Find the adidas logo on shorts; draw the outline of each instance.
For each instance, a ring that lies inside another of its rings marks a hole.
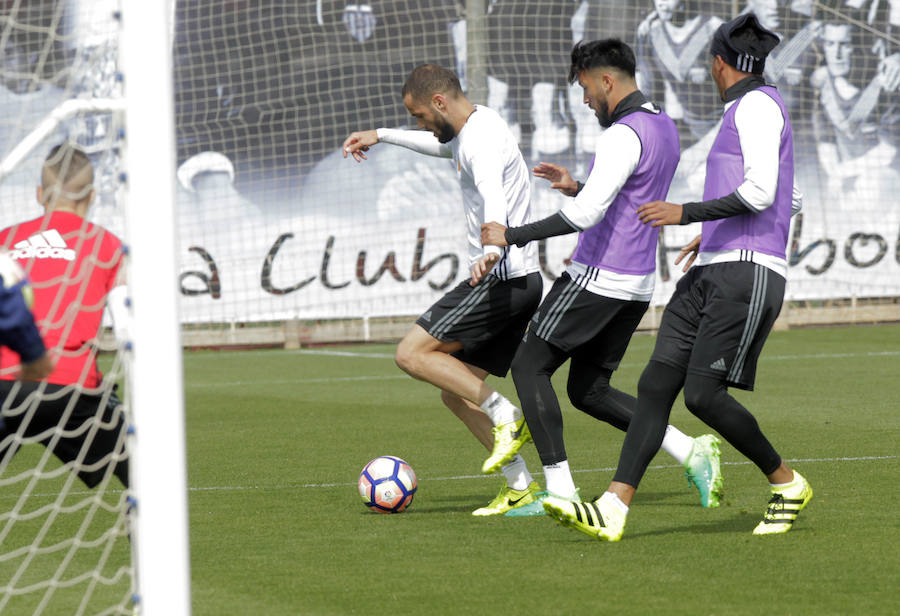
[[[14,249],[10,253],[10,257],[14,259],[63,259],[69,261],[75,260],[76,254],[74,250],[68,248],[66,242],[58,231],[54,229],[48,229],[15,244]]]
[[[725,362],[723,358],[720,358],[714,362],[709,367],[714,370],[726,371],[727,369]]]

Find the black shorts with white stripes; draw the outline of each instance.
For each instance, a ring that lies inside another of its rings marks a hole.
[[[757,361],[767,337],[781,309],[786,279],[764,266],[750,262],[724,262],[692,268],[678,283],[662,317],[656,345],[651,359],[693,373],[722,379],[730,386],[751,391],[754,386]]]
[[[613,372],[623,357],[632,336],[649,305],[647,301],[633,301],[605,297],[584,289],[575,282],[568,273],[563,273],[556,281],[532,319],[527,335],[535,335],[565,352],[589,359],[591,363]]]
[[[543,282],[540,274],[535,272],[522,277],[505,280],[489,275],[473,288],[467,280],[463,281],[434,304],[417,319],[416,323],[437,339],[446,342],[461,342],[464,349],[452,355],[463,361],[501,377],[506,375],[529,320],[540,302]]]

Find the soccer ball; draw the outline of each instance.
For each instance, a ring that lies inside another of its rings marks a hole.
[[[358,491],[365,505],[374,511],[381,513],[399,513],[405,510],[412,501],[417,488],[417,477],[409,464],[400,458],[392,456],[380,456],[367,463],[360,474],[358,482]]]
[[[29,310],[33,307],[33,303],[34,297],[32,288],[28,282],[24,271],[17,261],[11,258],[8,253],[0,253],[0,284],[7,291],[17,289],[21,293]]]

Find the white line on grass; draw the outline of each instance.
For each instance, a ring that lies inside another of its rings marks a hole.
[[[352,486],[357,484],[354,482],[342,482],[338,483],[316,483],[292,484],[273,486],[226,486],[192,487],[188,490],[198,492],[211,491],[273,489],[324,488]],[[848,462],[877,461],[899,459],[900,455],[890,455],[886,456],[833,457],[827,458],[803,458],[786,460],[786,462],[820,463],[825,462]],[[488,479],[495,475],[473,474],[471,475],[459,475],[443,477],[421,477],[419,481],[448,481],[472,479]],[[610,472],[615,471],[616,467],[603,467],[599,468],[573,470],[572,473]],[[667,464],[669,465],[654,465],[647,468],[656,469],[682,468],[681,465]],[[739,462],[723,462],[722,464],[728,466],[739,466],[750,465],[749,460]],[[544,475],[539,472],[533,474]]]
[[[355,486],[356,482],[338,482],[336,483],[319,483],[289,484],[266,486],[255,485],[241,486],[193,486],[188,488],[188,492],[244,491],[325,488]],[[892,460],[900,458],[900,455],[888,455],[884,456],[872,456],[789,459],[785,462],[821,463],[826,462],[858,462]],[[421,477],[420,481],[449,481],[473,479],[485,479],[496,477],[496,475],[473,474],[442,477]],[[573,473],[607,472],[615,471],[616,467],[600,467],[600,468],[572,470]],[[20,495],[5,491],[0,493],[0,501],[18,499]],[[647,469],[656,469],[683,468],[679,465],[652,465]],[[96,491],[81,490],[71,491],[67,494],[80,495],[95,495]],[[722,462],[727,466],[742,466],[751,464],[748,460],[739,462]],[[58,493],[34,493],[34,497],[56,497]],[[122,489],[107,489],[106,493],[120,493]],[[534,475],[544,475],[539,472]]]
[[[369,376],[327,377],[304,379],[261,380],[247,381],[233,381],[225,383],[219,382],[214,383],[204,382],[186,382],[184,386],[188,388],[199,387],[218,387],[229,386],[302,384],[326,383],[348,381],[387,380],[409,378],[405,375],[373,375]],[[849,353],[813,354],[763,356],[760,361],[802,360],[817,359],[852,358],[890,356],[900,356],[900,351],[883,351],[881,352]],[[394,358],[389,354],[372,354],[348,352],[302,350],[285,352],[315,355],[329,355],[379,359]],[[623,362],[619,367],[637,367],[645,365],[645,362]]]
[[[401,375],[376,375],[364,376],[330,377],[299,379],[263,380],[241,381],[217,382],[185,382],[185,388],[206,387],[211,387],[218,388],[226,386],[261,386],[291,384],[330,383],[334,382],[388,380],[399,379],[410,379],[408,375],[403,374]]]

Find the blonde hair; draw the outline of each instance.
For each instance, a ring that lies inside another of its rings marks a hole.
[[[64,198],[77,203],[89,197],[93,189],[94,170],[91,161],[81,148],[70,142],[65,142],[52,148],[45,160],[42,169],[41,179],[43,188],[43,199],[45,206],[59,199]]]

